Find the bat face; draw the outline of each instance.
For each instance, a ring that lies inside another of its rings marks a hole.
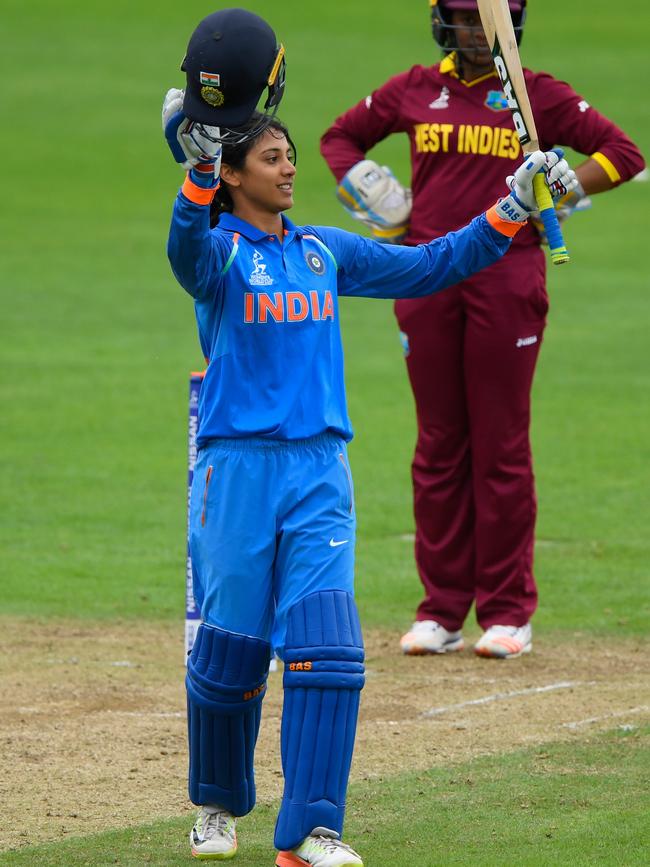
[[[516,133],[525,152],[538,149],[537,133],[528,95],[511,16],[507,0],[478,0],[478,10],[496,70],[501,81],[506,99],[512,115]]]
[[[503,86],[503,91],[512,114],[513,121],[517,135],[523,147],[531,141],[531,136],[524,119],[520,105],[513,87],[510,75],[505,61],[501,54],[501,49],[497,39],[492,50],[494,64]]]
[[[516,132],[525,153],[539,149],[539,143],[511,17],[507,0],[477,0],[481,20],[488,44],[491,50],[494,64],[501,81],[506,99],[511,112]],[[546,232],[553,263],[560,264],[569,260],[568,255],[550,193],[542,172],[534,178],[535,196]]]

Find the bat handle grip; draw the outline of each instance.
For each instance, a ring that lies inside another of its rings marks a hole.
[[[570,257],[566,248],[549,189],[546,183],[543,169],[538,172],[533,180],[533,187],[540,214],[546,234],[553,264],[558,265],[569,261]]]

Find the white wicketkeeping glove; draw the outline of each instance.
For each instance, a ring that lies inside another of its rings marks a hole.
[[[196,123],[185,116],[182,110],[184,91],[172,87],[166,94],[162,109],[162,128],[174,159],[188,171],[194,168],[207,173],[211,172],[214,178],[219,177],[222,147],[219,140],[220,132],[219,127],[209,126]]]
[[[506,181],[512,192],[496,206],[498,215],[503,219],[516,222],[525,222],[538,208],[533,188],[533,179],[539,170],[543,169],[552,197],[559,198],[575,188],[578,183],[575,173],[561,157],[561,152],[551,151],[547,152],[535,151],[527,156],[523,164],[518,168],[513,176],[509,176]]]
[[[374,160],[362,160],[350,169],[342,179],[337,188],[337,197],[349,214],[371,229],[376,239],[388,243],[398,243],[406,236],[412,204],[411,190],[403,187],[387,166],[379,166]]]

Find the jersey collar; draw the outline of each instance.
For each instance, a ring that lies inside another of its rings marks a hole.
[[[458,80],[467,87],[472,87],[496,75],[496,71],[492,71],[470,82],[460,78],[457,66],[457,52],[454,51],[445,56],[439,65],[440,74],[446,74]]]
[[[226,212],[221,214],[219,218],[218,228],[239,233],[249,240],[254,242],[258,242],[268,237],[267,233],[230,213]],[[286,215],[281,214],[285,236],[296,231],[296,227]]]

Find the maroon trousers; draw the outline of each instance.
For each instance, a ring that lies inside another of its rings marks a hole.
[[[521,626],[529,621],[537,605],[537,592],[532,569],[536,503],[529,436],[531,385],[545,325],[548,302],[545,286],[545,259],[541,249],[510,250],[503,259],[463,283],[426,298],[396,301],[395,312],[408,347],[406,361],[417,410],[418,438],[412,468],[416,529],[415,558],[426,596],[417,610],[417,620],[435,619],[450,631],[460,629],[474,600],[479,624],[485,629],[494,624]]]

